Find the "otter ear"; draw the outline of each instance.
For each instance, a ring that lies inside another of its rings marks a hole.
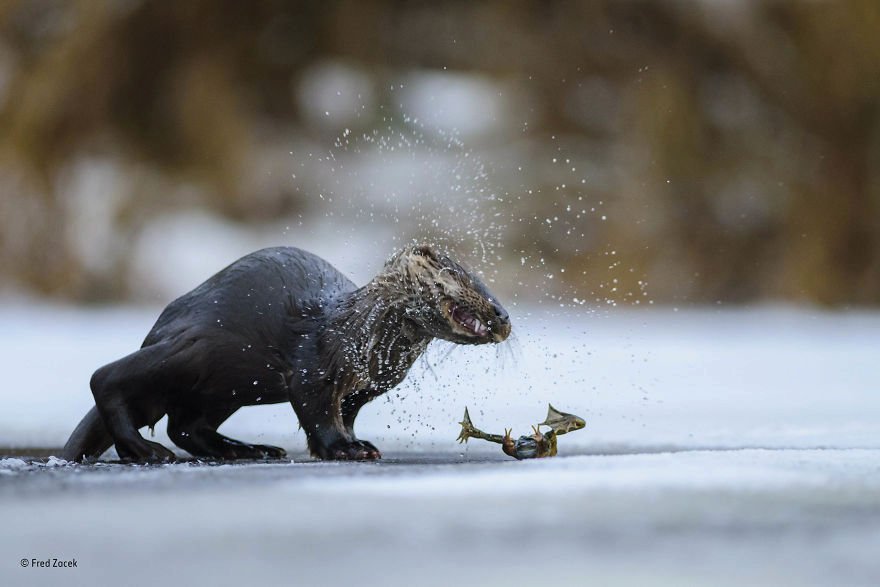
[[[412,254],[427,257],[432,260],[437,261],[438,259],[437,255],[433,249],[430,245],[423,244],[423,245],[414,246],[412,249]]]

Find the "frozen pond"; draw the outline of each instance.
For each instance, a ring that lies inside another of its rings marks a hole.
[[[880,395],[877,391],[880,314],[824,313],[782,309],[618,312],[563,315],[543,308],[511,309],[518,339],[510,349],[435,347],[397,396],[366,407],[358,432],[386,451],[382,462],[357,464],[317,463],[307,457],[289,405],[243,409],[222,430],[231,436],[288,447],[293,462],[228,465],[192,462],[150,467],[120,465],[62,466],[26,455],[54,453],[91,404],[86,381],[94,368],[138,347],[157,310],[77,310],[10,304],[0,310],[0,404],[0,447],[10,458],[0,461],[1,584],[331,584],[518,585],[641,584],[872,585],[880,582]],[[587,418],[588,428],[560,439],[560,458],[517,463],[475,441],[463,448],[453,442],[465,404],[478,426],[492,433],[512,425],[518,434],[543,418],[547,402]],[[20,568],[20,559],[76,558],[76,569]],[[160,422],[156,439],[170,445]]]

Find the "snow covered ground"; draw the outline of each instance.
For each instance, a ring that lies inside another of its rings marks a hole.
[[[87,381],[94,368],[136,348],[157,315],[158,309],[74,309],[8,301],[0,310],[0,427],[0,487],[0,584],[329,584],[343,582],[394,585],[648,584],[869,585],[880,583],[880,377],[880,313],[832,313],[780,308],[675,311],[670,309],[576,313],[539,306],[511,308],[517,340],[498,348],[459,348],[437,343],[401,389],[365,408],[358,432],[385,450],[386,459],[376,464],[311,463],[289,405],[243,409],[221,429],[230,436],[288,447],[293,463],[230,465],[189,463],[152,467],[115,465],[71,466],[27,458],[37,448],[58,448],[91,404]],[[493,433],[511,425],[518,434],[544,417],[547,403],[585,417],[588,428],[560,439],[560,458],[537,462],[512,462],[486,444],[456,445],[457,422],[467,404],[476,425]],[[77,569],[21,568],[19,559],[77,558]],[[170,446],[160,422],[156,439]]]

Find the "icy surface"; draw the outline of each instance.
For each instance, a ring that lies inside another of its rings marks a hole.
[[[569,456],[537,463],[406,454],[378,464],[293,463],[207,466],[191,464],[151,467],[113,465],[64,467],[20,472],[13,482],[0,475],[0,514],[6,530],[0,534],[1,584],[256,585],[535,585],[553,577],[555,584],[687,585],[871,585],[880,577],[880,451],[876,450],[752,450]],[[77,558],[77,570],[17,568],[20,557]]]
[[[517,334],[515,344],[499,348],[460,348],[439,344],[416,366],[408,384],[365,408],[358,432],[385,450],[385,460],[374,464],[315,463],[303,453],[304,438],[288,405],[246,408],[222,428],[229,436],[286,446],[294,462],[228,465],[188,462],[168,466],[70,465],[58,459],[30,457],[35,448],[59,447],[91,404],[87,381],[93,369],[138,347],[158,309],[77,310],[10,302],[0,309],[0,447],[0,516],[0,584],[196,584],[533,585],[555,584],[872,585],[880,578],[880,462],[878,373],[880,314],[826,313],[784,309],[612,312],[562,315],[545,307],[510,308]],[[517,434],[543,418],[547,403],[585,417],[588,428],[560,439],[560,458],[516,463],[486,444],[456,445],[457,423],[466,404],[476,425],[492,433],[513,426]],[[21,569],[19,559],[77,558],[78,569]],[[160,422],[155,439],[170,445]]]

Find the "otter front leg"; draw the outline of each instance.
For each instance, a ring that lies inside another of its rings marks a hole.
[[[194,456],[223,459],[265,459],[284,458],[287,452],[279,447],[267,445],[248,444],[225,436],[217,432],[217,428],[236,411],[237,407],[214,412],[207,416],[201,410],[187,409],[175,409],[169,412],[168,435],[176,444]]]
[[[370,390],[359,390],[347,396],[343,399],[341,411],[344,427],[352,439],[357,439],[354,430],[354,422],[361,408],[369,402],[383,393]],[[370,458],[381,459],[381,452],[371,442],[363,440],[355,440],[359,443],[371,454]]]
[[[372,460],[380,458],[380,453],[372,444],[357,440],[344,424],[342,416],[341,399],[329,390],[322,390],[316,393],[296,393],[291,391],[291,403],[307,436],[309,449],[312,456],[325,460]]]

